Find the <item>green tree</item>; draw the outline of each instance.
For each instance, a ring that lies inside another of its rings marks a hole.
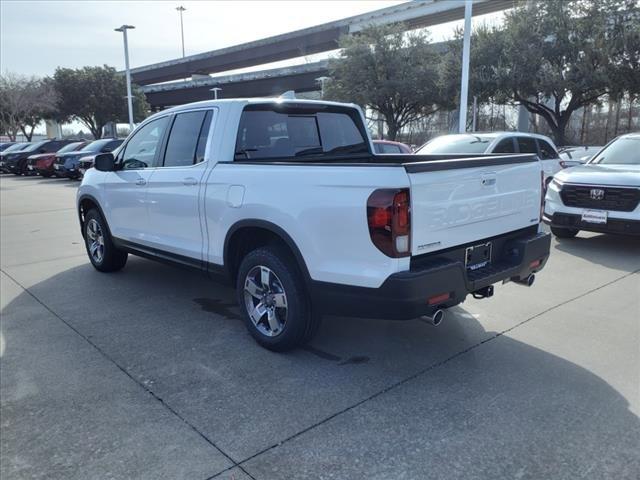
[[[128,114],[126,96],[126,79],[113,68],[106,65],[102,67],[84,67],[80,69],[58,68],[53,77],[55,87],[59,97],[58,108],[59,118],[76,119],[86,126],[95,138],[100,138],[104,126],[109,122],[128,122]],[[134,116],[134,121],[140,121],[147,116],[149,108],[144,95],[138,87],[133,84],[132,88]]]
[[[50,78],[29,77],[8,73],[0,77],[0,121],[1,129],[14,141],[19,132],[23,133],[27,141],[31,141],[34,129],[42,120],[52,118],[55,114],[57,97]]]
[[[617,99],[623,91],[633,93],[638,91],[640,78],[640,8],[636,0],[531,0],[507,12],[502,26],[477,30],[472,39],[470,93],[505,101],[512,101],[524,106],[528,111],[543,118],[553,133],[556,144],[565,145],[565,131],[572,114],[578,109],[599,102],[606,94]],[[455,65],[456,59],[452,53],[449,63]]]
[[[403,127],[423,116],[434,112],[440,100],[440,91],[438,87],[438,58],[424,33],[418,32],[404,33],[400,25],[395,26],[369,27],[356,35],[343,37],[340,42],[341,51],[338,58],[331,60],[329,67],[331,80],[327,84],[325,94],[326,98],[357,103],[381,114],[387,125],[389,139],[394,140]]]

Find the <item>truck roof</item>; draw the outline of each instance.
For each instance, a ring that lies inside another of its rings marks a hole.
[[[268,103],[281,104],[293,104],[298,105],[302,104],[317,105],[326,105],[343,107],[360,108],[352,103],[344,103],[320,100],[293,99],[272,97],[264,98],[251,98],[229,99],[208,100],[190,103],[170,108],[153,115],[149,118],[156,116],[160,113],[163,114],[198,108],[217,107],[227,105],[270,104]]]

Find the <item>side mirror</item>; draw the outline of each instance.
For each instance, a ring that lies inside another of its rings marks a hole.
[[[39,153],[44,154],[42,153],[47,153],[47,152],[45,148],[41,148],[40,150],[39,148]]]
[[[115,159],[112,153],[102,153],[97,155],[96,156],[94,162],[94,166],[97,170],[106,172],[111,171],[116,171],[115,164]]]
[[[100,152],[105,153],[110,153],[112,152],[111,148],[107,147],[106,147]]]

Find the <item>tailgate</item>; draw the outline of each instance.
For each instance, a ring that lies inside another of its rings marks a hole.
[[[412,230],[412,255],[423,254],[477,241],[539,223],[541,196],[541,170],[540,163],[535,155],[514,155],[510,156],[488,157],[411,163],[404,165],[410,180],[410,187]]]

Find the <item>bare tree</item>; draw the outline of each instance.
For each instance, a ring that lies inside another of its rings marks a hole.
[[[23,133],[27,141],[31,140],[35,127],[44,119],[52,117],[55,113],[57,100],[57,96],[51,80],[34,77],[29,77],[8,73],[0,76],[0,121],[3,129],[13,142],[19,132]]]

